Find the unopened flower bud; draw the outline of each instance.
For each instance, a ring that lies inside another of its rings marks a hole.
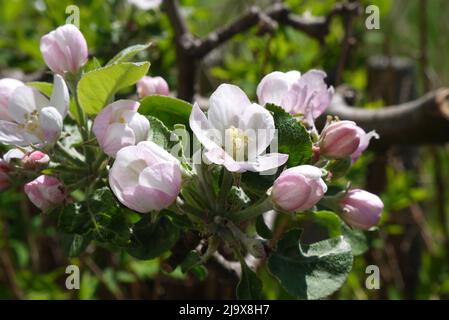
[[[158,76],[156,77],[145,76],[137,82],[137,91],[139,98],[141,98],[152,95],[160,95],[169,96],[169,88],[167,82],[163,78]]]
[[[334,122],[326,126],[321,133],[319,145],[321,154],[328,158],[342,158],[350,155],[357,150],[360,143],[360,133],[356,124],[351,121],[337,121],[339,122]]]
[[[378,224],[384,204],[380,198],[376,195],[361,189],[353,189],[348,191],[344,198],[340,202],[342,209],[342,216],[346,223],[355,228],[362,229],[368,229]]]
[[[47,211],[52,208],[63,203],[66,197],[65,189],[62,183],[56,178],[51,176],[46,175],[42,175],[34,180],[28,183],[24,186],[24,190],[31,202],[37,207],[43,211]]]

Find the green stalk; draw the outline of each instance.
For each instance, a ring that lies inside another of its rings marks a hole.
[[[233,174],[224,168],[223,169],[223,174],[221,188],[219,194],[219,198],[218,203],[219,207],[224,214],[226,211],[226,202],[228,194],[230,191],[232,187],[234,181],[233,176]]]
[[[268,211],[273,209],[273,205],[270,197],[268,197],[264,199],[264,200],[257,203],[250,207],[238,212],[235,212],[229,215],[229,219],[233,221],[233,222],[237,224],[257,217]]]

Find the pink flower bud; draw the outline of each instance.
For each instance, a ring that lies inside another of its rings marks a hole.
[[[9,166],[8,165],[4,160],[0,159],[0,191],[2,191],[6,189],[10,186],[10,179],[8,173],[10,170]]]
[[[62,26],[61,26],[42,37],[40,43],[40,49],[47,66],[55,73],[63,75],[68,72],[76,74],[82,66],[87,62],[88,56],[88,50],[86,41],[84,37],[77,27],[71,24],[67,24]]]
[[[384,205],[380,198],[376,195],[361,189],[351,189],[341,201],[343,219],[352,227],[360,229],[368,229],[378,224],[381,216],[381,212],[384,206]]]
[[[139,103],[131,100],[119,100],[109,105],[100,112],[94,120],[93,131],[100,146],[106,154],[112,157],[115,157],[117,152],[124,147],[134,145],[139,142],[147,139],[150,127],[148,119],[138,113]]]
[[[116,159],[110,171],[109,178],[109,183],[112,190],[121,203],[134,210],[141,213],[146,213],[152,211],[159,211],[171,205],[176,199],[180,191],[181,185],[181,171],[179,161],[166,151],[154,143],[149,141],[144,141],[134,146],[129,146],[122,149],[117,153]]]
[[[21,81],[9,78],[3,78],[5,79],[0,79],[0,120],[12,121],[12,117],[9,115],[8,106],[9,100],[13,92],[16,88],[25,85]]]
[[[137,92],[140,99],[146,96],[153,95],[160,95],[169,96],[169,88],[167,82],[163,78],[158,76],[156,77],[145,76],[137,82]]]
[[[43,211],[46,211],[54,207],[63,203],[66,197],[65,189],[62,183],[56,178],[51,176],[46,175],[42,175],[34,180],[28,183],[24,186],[24,190],[30,200],[35,206],[39,208]]]
[[[356,151],[360,143],[360,135],[359,128],[353,121],[337,121],[339,122],[334,122],[326,126],[321,133],[319,144],[321,154],[329,158],[343,158],[349,156]]]
[[[50,160],[50,159],[48,155],[40,151],[34,151],[30,153],[25,155],[22,159],[22,164],[23,168],[33,170],[39,168],[43,168],[49,164]]]
[[[277,206],[283,210],[290,212],[300,211],[312,208],[324,195],[327,190],[327,186],[321,178],[322,174],[321,170],[319,168],[309,165],[302,165],[285,170],[274,182],[272,192],[272,199],[276,206]]]

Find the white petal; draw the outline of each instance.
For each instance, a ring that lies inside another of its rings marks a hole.
[[[136,143],[142,141],[144,141],[148,139],[149,130],[150,128],[150,124],[147,118],[141,114],[135,113],[128,123],[128,126],[134,131]]]
[[[216,128],[222,132],[226,129],[233,127],[237,128],[239,123],[240,116],[245,108],[251,104],[251,102],[243,91],[238,86],[227,84],[221,84],[211,96],[209,101],[208,118],[215,129]]]
[[[3,158],[5,162],[9,164],[12,161],[17,160],[21,160],[25,155],[25,154],[22,150],[15,148],[8,151],[8,152],[4,154]]]
[[[220,149],[221,142],[216,140],[222,140],[221,132],[216,129],[206,117],[202,111],[197,103],[195,103],[192,110],[189,120],[189,125],[196,137],[204,146],[208,150],[219,148]]]
[[[63,124],[63,119],[61,115],[57,109],[53,107],[44,107],[40,112],[39,120],[41,127],[44,132],[45,138],[45,144],[52,144],[58,140],[62,130]]]
[[[288,155],[286,154],[275,153],[271,153],[261,156],[259,156],[255,162],[248,162],[241,164],[246,170],[256,172],[261,172],[271,170],[279,167],[286,163],[288,159]]]
[[[37,89],[25,86],[22,86],[15,89],[9,101],[9,107],[8,105],[9,115],[17,122],[22,124],[25,120],[25,116],[30,113],[36,110],[40,110],[45,107],[49,105],[48,99],[37,90]]]
[[[26,134],[23,129],[19,128],[16,123],[0,120],[0,142],[7,144],[15,145],[20,146],[27,146],[31,144],[36,144],[41,142],[37,137]]]
[[[118,151],[123,148],[135,144],[135,136],[133,131],[128,125],[119,123],[112,123],[108,128],[101,146],[104,152],[111,157],[115,157]]]
[[[283,98],[287,92],[289,88],[289,82],[288,78],[285,73],[276,71],[267,75],[262,79],[257,88],[257,94],[259,103],[263,105],[267,103],[272,103],[282,107]]]
[[[49,104],[57,109],[63,118],[67,115],[69,104],[69,94],[67,86],[63,78],[59,75],[55,73],[52,93]]]

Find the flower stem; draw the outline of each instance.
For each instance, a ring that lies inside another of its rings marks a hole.
[[[235,212],[229,215],[229,219],[233,221],[233,222],[237,224],[254,218],[268,211],[273,209],[273,205],[270,197],[268,197],[263,200],[255,204],[254,205],[243,210],[238,212]]]
[[[223,213],[227,212],[226,211],[226,202],[228,194],[232,187],[234,181],[232,173],[223,168],[223,174],[221,188],[219,194],[219,198],[218,203]]]

